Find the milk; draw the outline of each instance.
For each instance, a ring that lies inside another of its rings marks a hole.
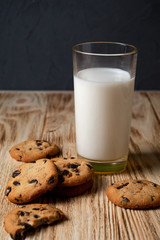
[[[109,161],[119,159],[128,153],[129,134],[131,114],[132,99],[134,84],[134,79],[131,79],[129,72],[114,68],[89,68],[79,71],[78,73],[74,78],[75,113],[76,123],[76,134],[77,152],[83,157],[94,160]]]

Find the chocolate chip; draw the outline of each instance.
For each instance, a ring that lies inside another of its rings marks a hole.
[[[21,216],[29,216],[30,214],[30,212],[27,212],[22,211],[18,212],[18,215]]]
[[[21,207],[21,208],[25,208],[27,206],[24,205],[22,206]]]
[[[40,143],[35,143],[38,145],[36,146],[41,146],[43,144],[39,142]]]
[[[8,196],[12,189],[10,188],[12,187],[8,187],[5,192],[5,195]]]
[[[75,172],[79,173],[79,169],[75,168],[77,169],[74,169],[74,173]]]
[[[48,162],[46,161],[48,160],[43,160],[44,163]]]
[[[34,217],[35,218],[39,218],[40,216],[35,214]]]
[[[143,183],[141,181],[137,181],[137,183]]]
[[[128,182],[126,183],[121,185],[116,188],[119,189],[120,189],[128,185],[129,183]]]
[[[33,148],[29,148],[30,152],[32,149]]]
[[[37,185],[38,181],[37,179],[33,179],[28,183],[33,184],[31,183],[36,183]]]
[[[22,156],[20,155],[18,155],[21,160],[22,158]]]
[[[71,157],[71,159],[75,159],[75,157]]]
[[[19,211],[21,212],[18,212],[19,217],[20,216],[24,216],[24,212],[23,211]]]
[[[13,172],[12,177],[14,178],[20,174],[21,172],[18,170],[17,170]]]
[[[62,175],[58,175],[58,179],[60,183],[63,183],[65,180],[63,176]]]
[[[40,210],[40,208],[32,208],[32,210]]]
[[[89,164],[85,164],[91,169],[93,169],[93,167]]]
[[[157,184],[153,183],[152,185],[155,187],[157,187]]]
[[[54,176],[53,176],[48,179],[48,184],[54,183]]]
[[[65,156],[63,159],[67,159]]]
[[[42,141],[40,140],[36,140],[36,144],[37,146],[41,146],[42,145]]]
[[[12,183],[14,184],[12,185],[19,186],[20,184],[20,182],[16,181]]]
[[[18,151],[21,149],[17,148],[15,149]]]
[[[81,174],[77,173],[76,172],[76,176],[79,176]]]
[[[62,175],[66,176],[69,175],[69,171],[68,170],[64,170],[62,173]]]
[[[15,198],[16,201],[19,202],[19,199]]]
[[[128,198],[124,197],[122,197],[122,201],[126,203],[130,202],[130,200]]]
[[[68,168],[73,168],[74,169],[78,167],[79,166],[81,165],[78,164],[70,164],[69,163]]]
[[[36,163],[36,161],[34,160],[29,163]]]

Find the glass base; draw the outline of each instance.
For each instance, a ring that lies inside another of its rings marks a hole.
[[[108,174],[117,173],[121,172],[125,170],[127,165],[128,153],[127,154],[119,159],[115,159],[111,161],[99,161],[88,159],[84,157],[79,154],[77,155],[80,157],[86,160],[90,163],[91,163],[93,167],[96,174]]]

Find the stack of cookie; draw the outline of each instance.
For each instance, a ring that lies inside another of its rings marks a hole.
[[[65,196],[69,197],[81,194],[85,192],[92,187],[93,183],[93,176],[94,172],[93,168],[89,163],[84,160],[78,159],[71,159],[61,160],[58,158],[52,160],[52,162],[54,162],[57,167],[58,171],[58,183],[54,189],[53,189],[52,193],[59,196]]]
[[[51,158],[59,152],[59,149],[56,144],[51,144],[46,141],[40,140],[34,140],[32,141],[26,141],[12,147],[10,151],[10,156],[18,161],[26,162],[14,170],[11,177],[6,186],[5,194],[10,201],[17,204],[23,204],[28,203],[49,191],[52,193],[52,196],[75,196],[83,193],[92,187],[94,171],[92,166],[84,160],[78,159],[71,159]],[[24,232],[30,228],[33,228],[45,223],[49,224],[57,220],[63,219],[64,215],[61,210],[52,207],[47,204],[32,204],[20,207],[10,212],[5,219],[5,230],[10,233],[10,236],[14,239],[20,239],[24,236]]]
[[[8,182],[6,188],[5,194],[11,202],[18,204],[22,204],[30,202],[48,191],[52,191],[52,195],[65,196],[75,196],[83,193],[92,187],[94,171],[92,167],[89,163],[84,160],[78,159],[72,159],[62,160],[59,158],[55,160],[46,159],[34,160],[34,162],[20,165],[12,174],[12,176]]]
[[[75,196],[83,193],[92,187],[94,171],[92,166],[87,162],[85,160],[69,158],[66,159],[58,158],[47,159],[52,157],[58,153],[60,148],[55,144],[51,144],[46,141],[42,140],[33,140],[31,141],[26,141],[16,145],[11,148],[10,153],[11,157],[19,161],[26,162],[26,164],[21,165],[12,173],[12,177],[8,182],[6,189],[6,195],[11,202],[18,204],[22,204],[30,202],[36,198],[51,190],[53,195],[64,196]]]

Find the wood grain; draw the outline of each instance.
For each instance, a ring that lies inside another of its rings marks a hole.
[[[124,239],[135,240],[160,240],[160,209],[140,210],[126,210],[115,206],[106,198],[106,188],[115,181],[131,178],[140,178],[150,180],[160,185],[160,92],[136,92],[134,96],[131,127],[130,146],[130,152],[127,170],[122,173],[109,175],[95,176],[94,183],[92,190],[83,195],[72,198],[57,198],[51,194],[47,194],[33,202],[49,203],[59,207],[69,218],[65,221],[51,226],[38,229],[33,233],[27,236],[27,240],[50,240],[54,239],[59,240],[119,240]],[[8,152],[12,145],[27,139],[38,139],[40,138],[55,142],[62,148],[61,155],[65,157],[76,156],[75,132],[74,119],[74,113],[73,92],[0,92],[0,202],[1,206],[0,215],[0,240],[10,239],[9,235],[5,232],[3,225],[3,220],[7,212],[17,206],[8,201],[4,195],[5,186],[12,172],[19,163],[14,160],[9,156]]]

